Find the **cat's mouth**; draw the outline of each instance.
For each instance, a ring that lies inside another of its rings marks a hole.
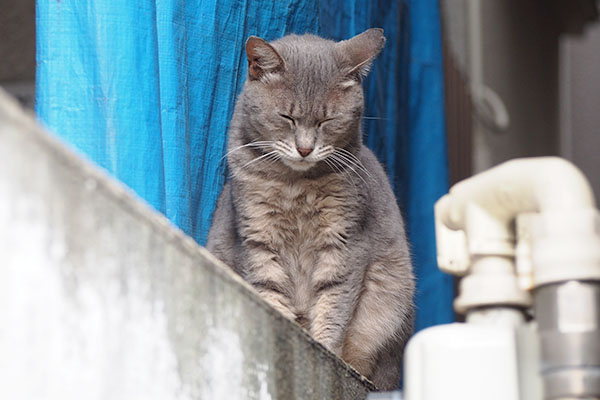
[[[318,145],[306,154],[300,154],[300,151],[294,146],[279,140],[273,144],[273,150],[277,155],[279,160],[290,169],[301,172],[306,171],[316,166],[319,162],[324,160],[334,153],[335,149],[334,147],[329,145],[327,146]]]
[[[299,171],[306,171],[311,168],[316,164],[316,162],[307,160],[306,159],[296,160],[292,160],[282,156],[281,160],[285,165],[294,170]]]

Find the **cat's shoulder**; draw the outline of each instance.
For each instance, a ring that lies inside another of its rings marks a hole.
[[[383,167],[373,152],[373,151],[363,144],[361,147],[359,154],[359,158],[364,167],[371,173],[374,173],[378,175],[385,174]]]

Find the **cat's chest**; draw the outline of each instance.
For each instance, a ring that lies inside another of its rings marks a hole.
[[[276,250],[288,250],[296,253],[300,251],[314,251],[329,246],[342,246],[353,228],[354,214],[357,207],[355,196],[343,183],[335,180],[319,181],[305,181],[293,183],[263,182],[244,188],[244,206],[241,212],[242,222],[240,226],[242,239],[262,242]]]

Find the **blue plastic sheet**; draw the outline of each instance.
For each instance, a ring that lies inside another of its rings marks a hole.
[[[370,27],[384,27],[388,41],[365,84],[367,106],[364,125],[367,143],[385,165],[407,219],[417,275],[417,328],[452,321],[452,281],[436,269],[432,203],[447,190],[446,148],[445,144],[439,10],[437,0],[222,0],[88,1],[37,0],[37,65],[36,110],[40,120],[91,159],[129,186],[141,197],[201,244],[205,242],[215,204],[225,178],[225,164],[222,158],[226,147],[228,126],[236,96],[245,80],[246,66],[244,43],[248,36],[257,35],[271,41],[288,33],[314,33],[334,39],[346,39]]]

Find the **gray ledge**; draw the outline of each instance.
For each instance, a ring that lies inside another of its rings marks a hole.
[[[306,332],[271,308],[245,282],[120,184],[67,148],[44,130],[0,89],[0,371],[0,398],[27,399],[363,399],[372,385],[353,370],[309,337]]]

